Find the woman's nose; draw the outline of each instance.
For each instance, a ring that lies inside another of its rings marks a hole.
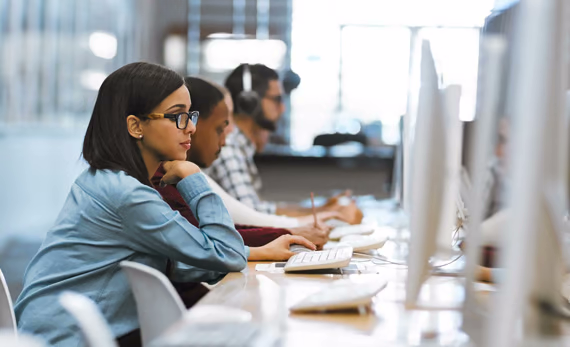
[[[185,130],[185,132],[191,134],[189,135],[193,135],[196,131],[196,127],[192,121],[189,121],[189,122]]]

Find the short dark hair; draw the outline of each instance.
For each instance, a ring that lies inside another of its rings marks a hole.
[[[279,77],[276,71],[262,64],[257,64],[251,65],[248,63],[252,78],[252,89],[257,92],[260,97],[264,97],[269,87],[269,82],[273,80],[279,80]],[[230,92],[234,105],[238,105],[237,97],[243,90],[243,72],[245,64],[241,64],[231,72],[225,81],[225,86]]]
[[[126,119],[129,115],[139,116],[148,114],[168,96],[185,84],[183,77],[171,70],[159,65],[148,63],[139,62],[125,65],[108,76],[100,87],[91,118],[84,139],[82,155],[89,164],[92,170],[120,170],[135,178],[144,184],[151,186],[148,173],[135,139],[129,134]]]
[[[207,119],[211,114],[214,109],[220,102],[224,100],[224,95],[218,88],[211,83],[201,78],[195,77],[185,77],[184,80],[190,92],[191,99],[192,101],[190,111],[199,111],[200,115],[200,119]]]

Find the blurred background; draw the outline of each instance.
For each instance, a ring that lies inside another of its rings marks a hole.
[[[124,64],[136,61],[145,61],[163,64],[185,75],[200,75],[222,83],[229,72],[241,63],[262,63],[277,70],[284,76],[293,71],[302,81],[286,100],[287,110],[269,144],[257,160],[264,183],[264,197],[271,200],[297,201],[306,198],[311,190],[322,195],[348,188],[358,195],[388,196],[401,116],[406,112],[410,87],[410,71],[423,39],[430,40],[442,87],[452,84],[461,85],[460,119],[467,122],[474,119],[477,92],[479,37],[488,15],[511,5],[513,1],[481,0],[111,0],[0,0],[0,239],[0,263],[8,279],[17,287],[28,259],[35,253],[45,233],[56,218],[74,179],[86,166],[81,157],[82,141],[98,89],[107,75]],[[20,291],[12,287],[13,296]]]

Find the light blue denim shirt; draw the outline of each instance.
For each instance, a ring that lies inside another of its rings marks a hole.
[[[15,309],[19,330],[43,337],[51,345],[76,347],[86,345],[75,321],[57,301],[63,290],[71,290],[87,296],[95,302],[108,322],[115,336],[119,337],[139,327],[135,302],[128,282],[119,265],[122,260],[129,260],[145,264],[164,272],[168,259],[187,265],[177,267],[175,276],[178,281],[209,282],[219,280],[226,272],[241,271],[246,266],[249,249],[237,231],[220,197],[214,194],[202,173],[189,176],[179,182],[176,187],[200,223],[200,229],[196,228],[163,200],[157,191],[121,171],[97,170],[86,170],[75,181],[61,212],[38,252],[32,260],[26,271],[23,290],[16,303]]]

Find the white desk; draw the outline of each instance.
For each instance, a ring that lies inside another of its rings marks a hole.
[[[442,277],[432,277],[427,280],[420,294],[418,305],[435,308],[431,310],[407,311],[404,307],[406,268],[395,265],[378,265],[366,260],[357,262],[367,268],[366,274],[342,275],[324,275],[286,274],[279,270],[268,272],[256,271],[255,266],[260,263],[250,262],[243,272],[229,274],[201,300],[196,305],[222,305],[241,309],[251,312],[253,321],[278,330],[283,340],[282,346],[387,346],[410,345],[460,345],[469,342],[468,336],[460,330],[461,314],[458,310],[463,301],[463,282],[462,278]],[[388,286],[375,297],[371,310],[363,314],[355,312],[299,314],[289,313],[288,308],[307,296],[324,288],[333,281],[343,278],[349,278],[355,281],[372,280],[380,276],[389,281]],[[375,221],[382,226],[391,213],[370,199],[360,204],[370,223]],[[406,243],[390,241],[405,238],[404,234],[393,233],[381,252],[392,259],[400,260],[407,251]],[[181,321],[164,334],[164,338],[184,331],[185,323]],[[445,310],[436,310],[435,306],[449,308]]]
[[[366,265],[378,272],[378,274],[336,275],[302,275],[255,271],[256,263],[249,263],[248,268],[242,272],[229,274],[208,294],[195,306],[212,304],[228,306],[245,310],[251,312],[253,321],[278,329],[281,333],[284,340],[284,346],[323,345],[342,345],[346,342],[350,346],[358,345],[382,346],[431,344],[438,345],[458,345],[468,341],[468,337],[459,330],[461,322],[461,312],[451,309],[439,310],[406,311],[403,305],[406,269],[393,265],[379,266],[367,261]],[[297,314],[289,313],[288,308],[305,297],[325,287],[333,281],[342,278],[348,278],[358,281],[372,280],[380,275],[389,281],[388,286],[376,296],[370,311],[362,315],[357,312]],[[428,307],[441,306],[449,308],[454,307],[459,308],[463,300],[463,290],[462,279],[447,277],[431,277],[426,281],[417,304]],[[185,329],[182,321],[170,330],[166,335]],[[285,301],[279,300],[282,295]]]

